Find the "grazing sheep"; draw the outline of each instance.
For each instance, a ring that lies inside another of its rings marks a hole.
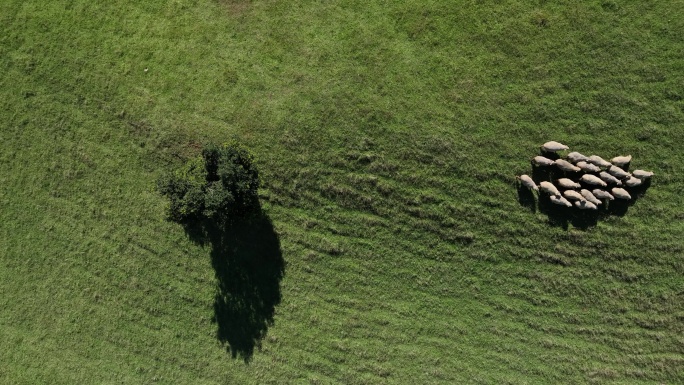
[[[549,141],[549,142],[544,143],[541,147],[542,150],[546,152],[555,152],[563,150],[568,150],[569,148],[568,146],[564,145],[561,143],[553,141]]]
[[[592,203],[597,206],[601,204],[602,204],[602,202],[588,190],[584,189],[583,188],[580,192],[580,193],[586,200]]]
[[[582,171],[587,172],[596,173],[601,171],[601,169],[597,166],[593,164],[588,163],[584,161],[580,161],[576,163],[576,166],[580,168]]]
[[[596,155],[591,155],[587,160],[587,162],[595,165],[601,167],[606,168],[611,166],[612,164],[609,162]]]
[[[542,191],[550,195],[556,196],[560,196],[560,193],[556,187],[551,183],[546,181],[542,181],[539,186]]]
[[[650,172],[642,170],[634,170],[632,173],[633,176],[642,180],[651,178],[654,174],[653,172]]]
[[[523,186],[530,190],[538,191],[538,187],[535,183],[530,176],[524,174],[519,176],[515,178],[521,182]]]
[[[643,182],[641,179],[633,177],[629,177],[624,183],[627,187],[636,187],[642,184]]]
[[[581,186],[580,184],[575,182],[570,179],[566,178],[561,178],[556,181],[561,188],[568,189],[580,188]]]
[[[631,195],[625,190],[624,189],[615,187],[611,191],[613,196],[618,199],[628,200],[632,199]]]
[[[599,175],[601,179],[607,183],[610,183],[615,184],[618,186],[622,186],[622,182],[618,179],[606,172],[602,171]]]
[[[562,205],[568,207],[572,207],[572,204],[566,199],[561,196],[552,196],[554,195],[550,196],[550,201],[555,204],[560,205]]]
[[[585,200],[579,201],[580,200],[576,201],[575,202],[575,206],[579,208],[580,209],[585,210],[589,209],[590,210],[597,210],[597,206],[591,202]]]
[[[602,180],[599,178],[593,175],[588,174],[584,174],[579,180],[583,182],[590,185],[595,185],[603,187],[607,187],[607,183]]]
[[[621,168],[627,165],[631,162],[632,156],[630,155],[626,155],[628,156],[618,156],[611,159],[611,163],[616,166],[621,167]]]
[[[556,163],[552,160],[542,156],[537,156],[532,159],[532,161],[533,165],[540,166],[551,166],[555,164]]]
[[[567,172],[577,172],[582,170],[580,168],[575,166],[571,163],[562,159],[559,159],[555,161],[555,163],[562,171]]]
[[[600,199],[614,200],[614,197],[609,193],[603,190],[599,189],[594,189],[592,192],[594,196]]]
[[[585,200],[585,199],[581,194],[576,191],[572,190],[565,190],[563,193],[563,195],[566,199],[571,200]]]
[[[578,152],[572,152],[567,155],[567,158],[570,162],[575,163],[582,161],[586,161],[588,158],[584,155]]]
[[[627,178],[631,176],[632,175],[618,167],[614,166],[610,166],[607,170],[609,174],[619,179],[623,179]]]

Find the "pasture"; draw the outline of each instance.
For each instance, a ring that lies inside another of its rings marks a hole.
[[[315,1],[181,0],[161,1],[3,0],[0,9],[0,384],[134,383],[185,384],[279,384],[616,383],[678,383],[684,380],[684,156],[681,146],[684,141],[684,1],[670,1]],[[640,168],[656,172],[648,192],[622,214],[609,216],[589,227],[579,227],[519,203],[514,176],[530,171],[529,159],[550,139],[567,143],[575,150],[604,156],[633,154]],[[204,143],[219,143],[238,138],[256,155],[261,174],[264,218],[204,237],[165,218],[166,200],[154,190],[156,178],[198,153]]]

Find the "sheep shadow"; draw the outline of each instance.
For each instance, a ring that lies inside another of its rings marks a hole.
[[[540,166],[532,165],[532,172],[531,177],[538,185],[542,181],[550,181],[554,173],[551,171],[549,166]]]
[[[281,301],[280,282],[284,275],[285,263],[282,256],[279,238],[269,217],[259,209],[255,214],[223,225],[212,221],[197,221],[185,223],[185,228],[190,239],[202,245],[211,244],[211,260],[216,279],[216,287],[213,322],[217,325],[216,337],[231,354],[232,358],[240,357],[247,363],[251,360],[255,349],[260,347],[269,327],[273,325],[275,308]]]
[[[570,221],[573,227],[583,230],[596,226],[600,217],[601,217],[601,213],[597,210],[583,210],[575,209],[571,210],[570,217]]]
[[[628,200],[622,200],[616,199],[609,202],[608,206],[605,211],[607,214],[621,217],[627,214],[628,211],[631,206],[635,205],[638,200],[644,196],[651,185],[651,180],[647,178],[641,185],[634,187],[623,187],[631,195],[632,199]]]
[[[534,213],[536,212],[536,202],[534,193],[530,190],[523,186],[519,184],[517,187],[518,201],[520,205],[529,209]]]
[[[540,194],[539,199],[539,211],[543,213],[548,217],[549,224],[555,227],[560,227],[566,230],[568,229],[570,214],[572,209],[564,206],[557,205],[551,202],[548,195]]]
[[[633,199],[628,201],[626,200],[615,199],[615,200],[609,202],[606,211],[607,214],[621,217],[627,214],[629,207],[635,203],[636,200],[633,196]]]
[[[648,188],[647,184],[646,186],[636,188],[632,188],[628,190],[633,199],[629,200],[622,200],[618,199],[608,202],[604,201],[598,206],[598,210],[581,210],[574,207],[568,207],[557,205],[551,202],[548,195],[544,194],[539,194],[539,198],[538,205],[539,211],[547,215],[550,224],[567,230],[569,224],[576,228],[585,230],[597,225],[599,220],[604,219],[609,216],[617,216],[621,217],[627,214],[630,207],[636,204],[639,198],[643,196]],[[527,193],[521,192],[518,187],[519,203],[535,213],[534,202],[529,201],[535,198],[528,189]]]
[[[634,198],[631,200],[635,200],[640,198],[644,196],[651,185],[651,179],[645,179],[642,184],[638,186],[630,188],[629,189],[630,195]]]
[[[561,158],[559,154],[556,152],[547,152],[542,149],[540,149],[540,151],[539,155],[555,161]]]
[[[552,203],[548,195],[541,195],[539,201],[539,210],[547,216],[550,224],[554,226],[561,227],[566,231],[571,223],[574,228],[585,230],[597,225],[598,221],[601,216],[601,212],[594,210],[581,210],[574,207],[566,207]]]

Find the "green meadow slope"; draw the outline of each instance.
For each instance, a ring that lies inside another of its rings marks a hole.
[[[78,0],[32,1],[2,0],[0,10],[0,384],[139,383],[194,384],[619,383],[678,383],[684,381],[684,151],[684,1],[320,1],[172,0],[91,2]],[[165,200],[153,190],[157,177],[199,151],[202,144],[238,138],[255,152],[262,175],[261,197],[267,220],[203,242],[180,225],[165,220]],[[571,219],[555,219],[519,203],[513,176],[530,171],[529,160],[546,140],[558,140],[581,152],[606,156],[633,154],[633,166],[657,172],[651,187],[624,215],[607,216],[588,228]],[[222,262],[222,256],[255,260],[236,266]]]

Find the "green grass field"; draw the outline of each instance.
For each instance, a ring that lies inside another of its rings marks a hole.
[[[0,384],[311,384],[584,383],[647,384],[684,382],[684,78],[684,1],[300,1],[197,0],[92,2],[79,0],[30,1],[2,0],[0,10]],[[652,186],[623,216],[608,216],[589,228],[556,220],[519,203],[514,176],[530,171],[529,160],[545,140],[558,140],[585,154],[634,155],[633,167],[656,171]],[[233,230],[219,240],[200,242],[181,226],[165,219],[165,200],[154,189],[156,178],[199,152],[202,144],[240,139],[256,154],[261,172],[264,221]],[[224,253],[250,260],[236,267],[218,262]]]

